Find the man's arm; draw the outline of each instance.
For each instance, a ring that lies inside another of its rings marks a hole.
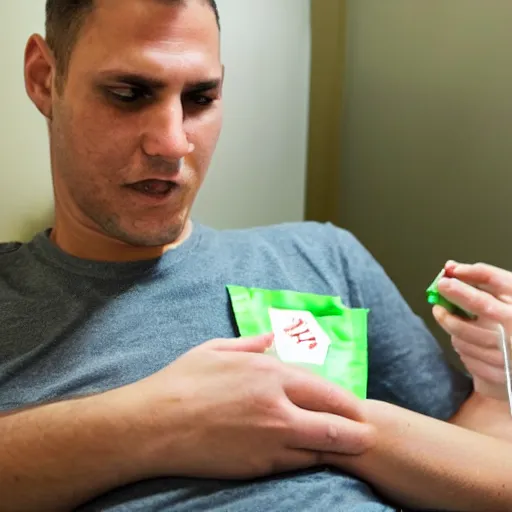
[[[139,480],[169,476],[208,478],[244,479],[316,466],[321,452],[360,453],[373,444],[374,432],[363,420],[364,403],[335,385],[319,377],[262,354],[273,339],[268,336],[230,340],[213,340],[193,349],[160,371],[136,383],[92,397],[57,403],[0,416],[0,491],[2,512],[53,512],[68,511],[114,488]]]
[[[146,472],[144,465],[149,458],[144,452],[143,432],[133,427],[132,416],[133,404],[129,405],[129,397],[121,391],[117,390],[96,396],[56,403],[0,416],[0,493],[3,511],[28,511],[53,512],[68,511],[96,496],[118,486],[143,477]]]
[[[464,512],[483,512],[512,510],[512,443],[463,428],[459,424],[472,428],[484,426],[483,431],[488,430],[481,421],[482,416],[474,415],[475,411],[491,414],[486,418],[489,425],[498,421],[507,432],[512,430],[512,421],[506,425],[503,403],[499,408],[483,404],[478,397],[471,397],[454,419],[459,425],[439,421],[384,402],[368,400],[366,406],[367,421],[376,428],[377,440],[373,448],[361,455],[351,457],[336,455],[328,456],[326,461],[367,481],[385,496],[402,506],[422,510],[438,510]]]

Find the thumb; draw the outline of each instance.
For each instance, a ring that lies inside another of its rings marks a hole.
[[[212,350],[225,351],[252,352],[253,353],[262,353],[272,345],[274,338],[273,332],[265,334],[251,337],[242,337],[238,338],[214,340],[206,344],[205,348]]]

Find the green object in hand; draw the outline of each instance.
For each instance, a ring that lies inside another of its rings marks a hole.
[[[284,362],[303,367],[350,391],[360,398],[366,398],[368,373],[367,330],[368,309],[346,308],[339,297],[321,295],[284,290],[272,290],[231,286],[227,286],[240,336],[253,336],[270,332],[274,332],[274,343],[267,353]]]
[[[475,319],[476,316],[449,301],[439,293],[438,288],[438,283],[441,278],[445,277],[445,270],[443,269],[438,275],[430,286],[427,288],[426,293],[428,303],[432,305],[437,305],[441,306],[451,313],[455,315],[459,316],[463,318]]]

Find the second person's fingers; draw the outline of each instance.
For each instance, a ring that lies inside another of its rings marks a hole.
[[[453,278],[444,278],[439,281],[438,288],[441,295],[465,310],[470,312],[478,316],[482,316],[491,320],[501,322],[508,321],[512,313],[510,305],[506,304],[485,291],[480,290],[457,279]]]
[[[498,344],[498,339],[496,338],[494,347],[490,348],[481,348],[458,338],[452,338],[452,345],[461,358],[469,357],[473,359],[478,360],[490,366],[503,370],[504,364],[504,358]]]

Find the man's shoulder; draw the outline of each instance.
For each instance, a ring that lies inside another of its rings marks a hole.
[[[210,246],[210,254],[215,254],[220,261],[227,262],[234,273],[240,273],[236,277],[254,287],[253,280],[261,287],[278,287],[282,289],[289,287],[302,291],[332,295],[340,295],[346,304],[356,306],[363,303],[360,290],[367,280],[369,274],[378,274],[375,270],[378,265],[366,249],[351,232],[328,222],[295,222],[238,230],[229,230],[217,232],[215,246]]]
[[[221,237],[225,242],[230,241],[237,244],[270,244],[280,246],[284,244],[297,244],[319,248],[333,247],[343,252],[358,251],[362,246],[352,233],[329,222],[303,221],[301,222],[287,222],[276,224],[236,230],[229,230],[221,231]]]
[[[351,232],[327,222],[308,222],[282,223],[268,226],[237,230],[219,231],[216,254],[221,258],[240,263],[243,268],[250,266],[261,268],[286,269],[286,272],[296,273],[305,276],[310,272],[324,276],[327,281],[335,279],[344,279],[349,287],[357,286],[358,281],[364,278],[365,271],[376,264],[364,247]]]
[[[0,242],[0,297],[4,298],[6,292],[11,293],[13,289],[17,287],[20,282],[24,280],[31,271],[33,267],[33,263],[27,250],[27,244],[16,241],[10,242]]]
[[[7,255],[12,255],[12,253],[16,253],[18,251],[22,248],[24,244],[21,242],[16,241],[12,241],[10,242],[0,242],[0,258],[1,258]]]
[[[0,277],[7,272],[8,274],[11,273],[11,269],[16,266],[22,257],[26,244],[16,241],[9,242],[0,242]]]
[[[0,283],[7,279],[9,282],[13,277],[18,278],[25,276],[32,266],[30,252],[27,251],[28,244],[17,241],[11,241],[9,242],[0,242]]]

